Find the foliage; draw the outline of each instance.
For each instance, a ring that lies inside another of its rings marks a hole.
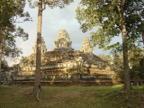
[[[129,54],[130,65],[132,65],[130,67],[134,69],[139,69],[140,65],[141,67],[141,62],[140,62],[144,57],[144,49],[143,49],[139,47],[134,46],[130,49]]]
[[[24,31],[21,27],[17,27],[16,24],[17,23],[19,22],[17,21],[21,19],[21,23],[22,22],[30,20],[30,17],[28,12],[24,12],[24,8],[26,1],[24,0],[1,0],[0,5],[1,9],[0,7],[0,14],[1,12],[0,17],[0,48],[2,51],[3,55],[8,56],[19,56],[20,51],[21,53],[20,49],[17,48],[16,43],[16,38],[19,37],[23,38],[23,40],[27,40],[28,38],[28,34],[24,32]]]
[[[132,47],[129,53],[130,68],[131,72],[130,70],[131,74],[131,76],[133,80],[137,80],[137,81],[141,79],[143,80],[144,78],[143,79],[144,75],[144,69],[143,71],[144,67],[144,62],[143,64],[144,56],[144,49],[143,49],[139,47],[133,46],[135,47]]]
[[[129,53],[129,62],[131,77],[132,80],[136,80],[143,79],[144,73],[143,69],[144,67],[144,61],[143,63],[144,59],[144,49],[141,49],[143,48],[137,46],[133,46],[132,48],[131,46],[131,50],[130,48],[128,55]],[[113,59],[115,69],[114,67],[114,69],[117,73],[119,77],[119,78],[123,79],[123,76],[122,78],[123,74],[124,68],[122,64],[123,62],[122,56],[122,52],[120,50],[114,49],[115,50],[111,50],[113,51],[111,52],[114,58]]]
[[[121,43],[117,42],[116,44],[109,46],[108,46],[110,42],[114,36],[119,36],[119,35],[121,32],[122,27],[121,29],[120,17],[118,11],[118,6],[121,4],[122,0],[121,1],[117,0],[81,0],[80,5],[77,9],[76,12],[77,18],[81,25],[81,30],[82,28],[83,32],[89,31],[93,31],[91,33],[91,37],[94,44],[95,45],[99,45],[100,48],[112,48],[119,45]],[[142,25],[144,17],[144,7],[143,9],[144,1],[142,0],[127,0],[124,5],[123,10],[124,11],[123,13],[125,21],[126,27],[127,42],[129,43],[129,47],[132,43],[133,44],[136,42],[140,42],[142,35]]]
[[[122,52],[117,50],[118,49],[113,49],[111,52],[111,53],[113,56],[113,63],[114,71],[116,72],[117,76],[117,80],[123,80],[124,79],[123,76],[124,69],[123,62]]]
[[[122,39],[123,60],[124,72],[124,89],[126,90],[130,90],[131,88],[130,80],[128,55],[128,51],[130,47],[134,45],[137,41],[141,42],[142,37],[143,33],[142,29],[142,25],[144,17],[144,7],[143,9],[144,1],[142,0],[94,0],[89,1],[85,0],[81,0],[80,7],[76,10],[77,14],[77,18],[81,25],[81,29],[85,32],[89,30],[92,30],[91,35],[94,45],[99,45],[100,48],[106,48],[104,49],[114,48],[120,45],[119,41],[115,44],[108,46],[111,41],[113,37],[120,35],[121,35]]]
[[[46,7],[46,5],[52,8],[57,7],[64,8],[64,7],[74,1],[72,0],[42,0],[43,6],[44,4],[44,10]],[[39,2],[40,1],[36,0],[38,1],[28,0],[31,8],[37,7]]]
[[[1,67],[3,70],[7,70],[8,68],[8,64],[6,60],[4,58],[1,62]]]

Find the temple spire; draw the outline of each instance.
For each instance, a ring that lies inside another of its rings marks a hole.
[[[44,55],[47,51],[47,50],[44,39],[42,37],[41,40],[41,54]],[[33,53],[36,54],[36,43],[35,46],[31,49],[33,49]]]
[[[92,54],[93,52],[93,48],[88,37],[84,38],[84,39],[82,43],[82,45],[80,49],[81,52]]]
[[[58,34],[55,40],[55,49],[71,49],[71,47],[72,41],[71,41],[69,36],[66,30],[65,29],[61,29],[58,33]]]

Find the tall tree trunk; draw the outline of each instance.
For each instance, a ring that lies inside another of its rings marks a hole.
[[[36,52],[36,67],[35,80],[33,92],[36,94],[38,100],[39,100],[38,96],[41,90],[41,82],[40,84],[41,78],[41,68],[40,70],[41,64],[41,39],[42,25],[42,0],[39,0],[38,7],[38,16],[37,31],[37,37]]]
[[[144,49],[144,21],[142,24],[142,35],[143,47]]]
[[[2,79],[2,75],[1,71],[2,67],[1,68],[2,60],[2,44],[0,40],[0,82]],[[1,36],[1,35],[0,34],[0,36]]]
[[[0,71],[1,73],[1,69],[2,57],[2,43],[3,39],[2,34],[2,30],[0,26]]]
[[[126,32],[126,26],[124,17],[123,13],[124,15],[123,7],[124,9],[125,0],[121,0],[121,5],[118,6],[118,8],[120,19],[120,24],[122,33],[122,37],[123,51],[123,59],[124,73],[124,90],[130,90],[131,89],[130,78],[129,68],[128,57],[128,46]]]
[[[1,68],[2,56],[2,43],[0,43],[0,71],[1,73]]]

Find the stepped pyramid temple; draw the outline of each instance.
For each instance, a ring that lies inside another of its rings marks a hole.
[[[47,49],[44,41],[42,38],[41,53],[42,53],[41,56],[42,63],[41,70],[42,80],[52,81],[71,80],[76,80],[81,79],[85,80],[92,79],[90,80],[105,79],[113,79],[114,73],[111,69],[111,67],[108,62],[105,61],[99,57],[94,54],[93,53],[93,48],[89,40],[89,38],[85,38],[82,43],[80,50],[74,50],[72,47],[72,42],[70,39],[70,37],[66,30],[62,29],[61,29],[56,37],[54,42],[55,44],[55,48],[51,51],[47,51]],[[26,57],[22,57],[19,66],[19,72],[17,76],[25,77],[34,76],[35,74],[35,60],[36,50],[36,46],[33,47],[33,52],[30,56]]]

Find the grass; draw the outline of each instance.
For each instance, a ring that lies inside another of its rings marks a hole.
[[[133,91],[129,93],[125,93],[121,92],[120,91],[122,87],[120,86],[75,86],[65,87],[61,87],[53,86],[55,87],[47,86],[43,87],[42,90],[40,97],[42,101],[38,102],[37,102],[33,96],[26,96],[25,94],[31,91],[33,87],[29,86],[9,86],[3,85],[1,86],[0,87],[0,108],[144,108],[144,104],[143,101],[144,97],[143,94],[144,94],[142,86],[134,87]]]

